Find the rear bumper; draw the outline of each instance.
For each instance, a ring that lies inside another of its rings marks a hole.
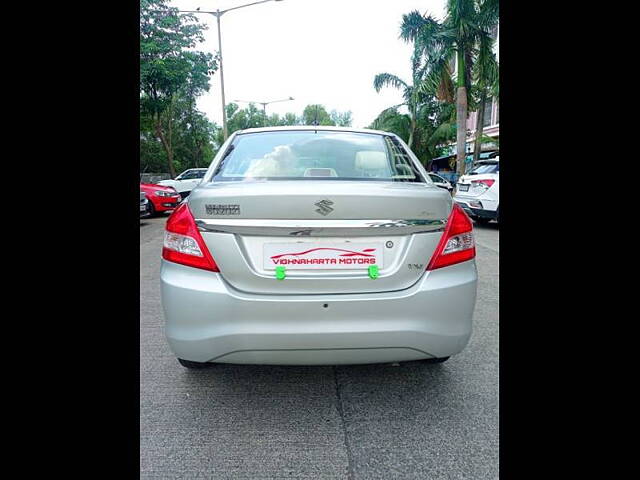
[[[202,362],[309,365],[375,363],[413,360],[454,355],[462,350],[468,342],[472,331],[472,316],[475,303],[477,276],[475,260],[426,273],[413,287],[402,291],[366,294],[302,295],[256,295],[240,292],[229,286],[219,274],[183,266],[162,260],[161,275],[161,292],[166,324],[166,334],[170,347],[177,357],[187,360]]]
[[[495,219],[498,217],[497,206],[498,208],[498,202],[492,199],[477,197],[465,197],[457,194],[453,199],[466,213],[472,217],[478,218]]]

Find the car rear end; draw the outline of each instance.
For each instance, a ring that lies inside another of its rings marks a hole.
[[[456,186],[456,190],[454,196],[454,201],[459,205],[474,219],[485,219],[487,220],[498,219],[499,213],[499,165],[498,161],[482,162],[471,170],[470,173],[460,177]]]
[[[341,364],[389,362],[448,357],[461,351],[470,338],[477,279],[472,227],[467,214],[454,205],[447,191],[434,186],[417,160],[399,138],[377,132],[353,132],[300,129],[292,131],[274,129],[236,134],[223,146],[202,183],[168,219],[161,273],[162,296],[168,342],[178,358],[195,362],[283,364]]]
[[[147,216],[148,216],[149,212],[148,211],[148,200],[145,192],[141,190],[140,193],[140,216],[141,218]]]

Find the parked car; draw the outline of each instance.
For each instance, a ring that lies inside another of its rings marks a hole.
[[[489,160],[483,160],[479,162],[466,174],[459,179],[456,188],[456,192],[454,195],[454,201],[462,207],[472,219],[481,224],[485,224],[493,220],[499,221],[499,156]]]
[[[441,188],[443,188],[452,193],[453,189],[453,187],[451,183],[442,177],[434,173],[428,173],[429,176],[435,185]]]
[[[453,188],[455,188],[458,178],[458,174],[454,171],[440,171],[436,172],[437,175],[443,178],[451,184]],[[430,172],[433,173],[435,172]]]
[[[156,183],[159,185],[172,187],[178,192],[179,192],[182,198],[186,198],[190,193],[201,181],[207,171],[207,168],[192,168],[194,169],[189,169],[183,172],[174,179],[170,180],[163,180]]]
[[[149,213],[152,217],[159,213],[174,210],[178,205],[182,199],[179,193],[174,188],[153,184],[140,183],[140,187],[146,194],[147,198],[149,201]]]
[[[146,194],[141,188],[140,193],[140,218],[145,217],[149,215],[148,208],[148,199],[146,198]]]
[[[318,126],[251,129],[235,132],[223,145],[200,184],[167,220],[161,262],[161,294],[169,346],[185,368],[200,368],[216,363],[305,365],[379,363],[419,360],[437,364],[462,351],[471,336],[477,279],[472,221],[443,189],[436,187],[414,154],[397,135],[380,131]]]

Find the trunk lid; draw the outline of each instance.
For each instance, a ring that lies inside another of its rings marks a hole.
[[[314,294],[382,292],[408,288],[422,276],[439,240],[453,202],[447,191],[426,183],[410,182],[396,182],[305,180],[301,181],[219,182],[202,185],[193,191],[188,201],[204,240],[219,268],[221,276],[236,289],[255,294]],[[278,281],[277,266],[284,266],[285,279]],[[374,265],[378,267],[378,277],[368,269]]]
[[[456,191],[455,195],[459,194],[466,197],[476,197],[481,195],[487,191],[487,189],[483,187],[473,183],[479,180],[484,180],[489,179],[497,181],[498,177],[498,174],[479,174],[475,175],[463,175],[458,181],[456,185]]]

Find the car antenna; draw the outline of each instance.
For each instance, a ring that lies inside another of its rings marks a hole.
[[[314,126],[318,127],[318,104],[316,104],[315,107],[315,113]],[[315,129],[314,133],[317,133],[317,129]]]

